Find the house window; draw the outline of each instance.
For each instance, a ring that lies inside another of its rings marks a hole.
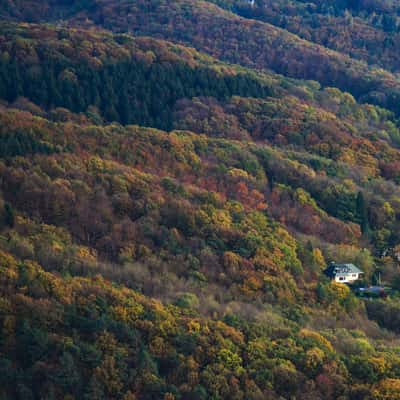
[[[357,277],[357,274],[352,274],[352,277]]]
[[[340,282],[341,281],[344,281],[345,279],[345,277],[339,277]]]

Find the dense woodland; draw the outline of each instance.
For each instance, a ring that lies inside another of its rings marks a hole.
[[[12,103],[21,95],[46,108],[64,107],[76,112],[86,111],[89,106],[97,107],[106,121],[119,121],[123,124],[135,123],[146,126],[153,126],[169,130],[172,126],[171,116],[173,107],[178,99],[204,95],[220,99],[237,95],[247,97],[264,97],[270,93],[267,83],[253,77],[248,73],[235,72],[222,74],[216,66],[203,66],[204,61],[195,61],[196,54],[192,55],[193,60],[179,58],[179,53],[185,51],[181,47],[149,42],[157,47],[154,54],[151,47],[143,51],[140,47],[146,46],[145,40],[136,43],[130,38],[122,35],[114,38],[107,37],[108,44],[99,43],[102,37],[93,37],[94,43],[89,44],[84,33],[75,32],[71,35],[65,31],[43,30],[34,32],[40,39],[31,36],[29,30],[10,31],[9,25],[3,25],[3,30],[6,40],[1,44],[3,55],[0,65],[0,97]],[[68,39],[72,45],[68,45]]]
[[[69,10],[73,13],[66,19],[72,24],[93,27],[94,24],[121,33],[130,32],[136,34],[160,37],[195,47],[222,60],[258,69],[269,69],[289,77],[315,80],[326,86],[334,86],[349,92],[361,101],[381,105],[400,115],[399,103],[400,87],[395,75],[386,70],[375,68],[362,61],[351,58],[346,54],[329,50],[313,42],[308,42],[282,29],[265,22],[241,18],[216,6],[210,2],[197,0],[176,0],[172,2],[164,0],[149,3],[148,0],[118,2],[111,0],[102,0],[94,2],[79,2]],[[38,7],[46,16],[46,10],[53,10],[54,14],[62,13],[63,7],[60,1],[61,6],[51,5],[48,9],[42,4]],[[32,13],[37,13],[36,19],[40,20],[41,13],[35,9]],[[1,12],[7,14],[7,7],[2,6]]]
[[[396,72],[400,69],[399,51],[400,10],[396,2],[388,1],[314,1],[310,2],[294,1],[259,0],[252,7],[248,2],[241,0],[212,0],[218,5],[245,17],[262,21],[278,26],[298,35],[303,38],[369,63]]]
[[[83,399],[166,400],[357,399],[382,400],[400,399],[400,140],[397,36],[399,11],[395,2],[379,0],[313,2],[256,0],[254,5],[238,0],[110,1],[8,0],[0,4],[0,272],[0,399]],[[390,287],[389,297],[364,300],[352,288],[329,281],[322,271],[332,261],[354,263],[365,273],[356,286],[383,284]],[[380,42],[392,38],[393,46],[383,47]],[[359,42],[350,32],[359,31]],[[361,44],[365,34],[370,44]]]

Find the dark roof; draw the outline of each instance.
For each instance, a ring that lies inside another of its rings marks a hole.
[[[363,273],[362,271],[353,264],[349,263],[345,263],[341,264],[332,263],[325,269],[324,273],[330,277],[335,277],[336,275],[343,274],[343,275],[357,273]]]
[[[384,291],[385,291],[385,287],[381,286],[369,286],[371,287],[363,288],[359,288],[359,291],[362,292],[367,292],[378,293]]]

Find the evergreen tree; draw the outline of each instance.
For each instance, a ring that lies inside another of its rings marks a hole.
[[[8,90],[7,99],[9,102],[13,102],[17,97],[23,94],[23,87],[19,67],[16,60],[13,60],[9,69]]]
[[[361,228],[361,230],[363,234],[367,234],[369,230],[369,228],[368,213],[365,199],[363,194],[360,190],[357,195],[356,204],[357,215]]]
[[[70,394],[77,393],[79,385],[79,377],[75,363],[73,358],[71,354],[67,352],[64,352],[60,359],[60,364],[57,370],[53,379],[56,384],[62,388],[65,392]]]
[[[17,400],[32,400],[34,399],[34,395],[31,389],[22,383],[18,383],[16,388]]]
[[[47,389],[43,397],[42,396],[42,400],[56,400],[57,398],[54,387],[51,383]]]
[[[90,380],[88,385],[85,391],[84,392],[84,400],[100,400],[104,399],[105,396],[103,384],[93,375]]]
[[[15,221],[15,213],[13,208],[9,203],[5,203],[4,206],[4,221],[6,225],[12,228],[14,227]]]

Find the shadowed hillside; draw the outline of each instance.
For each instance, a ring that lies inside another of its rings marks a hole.
[[[70,1],[26,2],[9,0],[0,4],[0,269],[0,399],[247,400],[276,399],[400,399],[399,317],[400,303],[400,137],[397,113],[397,86],[395,53],[389,48],[362,52],[352,41],[340,41],[344,34],[338,27],[337,40],[343,47],[319,40],[318,21],[328,22],[333,30],[351,16],[356,22],[387,37],[396,35],[397,11],[391,2],[276,2],[215,1],[226,11],[207,1]],[[323,271],[331,261],[356,265],[364,274],[351,286],[332,281]],[[391,31],[373,19],[373,12],[396,19]],[[388,71],[372,69],[376,57]],[[289,28],[309,41],[281,29],[287,23]],[[367,293],[358,289],[373,286]],[[294,19],[302,29],[293,28]]]
[[[384,70],[371,69],[367,64],[350,58],[346,55],[333,51],[289,33],[268,23],[242,18],[221,9],[208,2],[196,0],[176,0],[172,2],[160,1],[153,3],[146,1],[125,2],[121,3],[108,0],[102,0],[95,3],[79,3],[79,6],[70,7],[65,20],[76,26],[92,22],[97,25],[119,32],[133,32],[137,34],[154,36],[190,45],[223,60],[259,69],[267,69],[296,78],[317,80],[324,85],[337,87],[353,94],[356,98],[386,107],[398,113],[399,88],[395,76]],[[61,13],[62,7],[58,2],[50,8],[55,16],[49,20],[58,20],[57,14]],[[45,10],[42,16],[39,12],[38,20],[48,20]],[[18,14],[19,7],[15,6],[14,13]],[[20,19],[26,19],[23,12]]]

